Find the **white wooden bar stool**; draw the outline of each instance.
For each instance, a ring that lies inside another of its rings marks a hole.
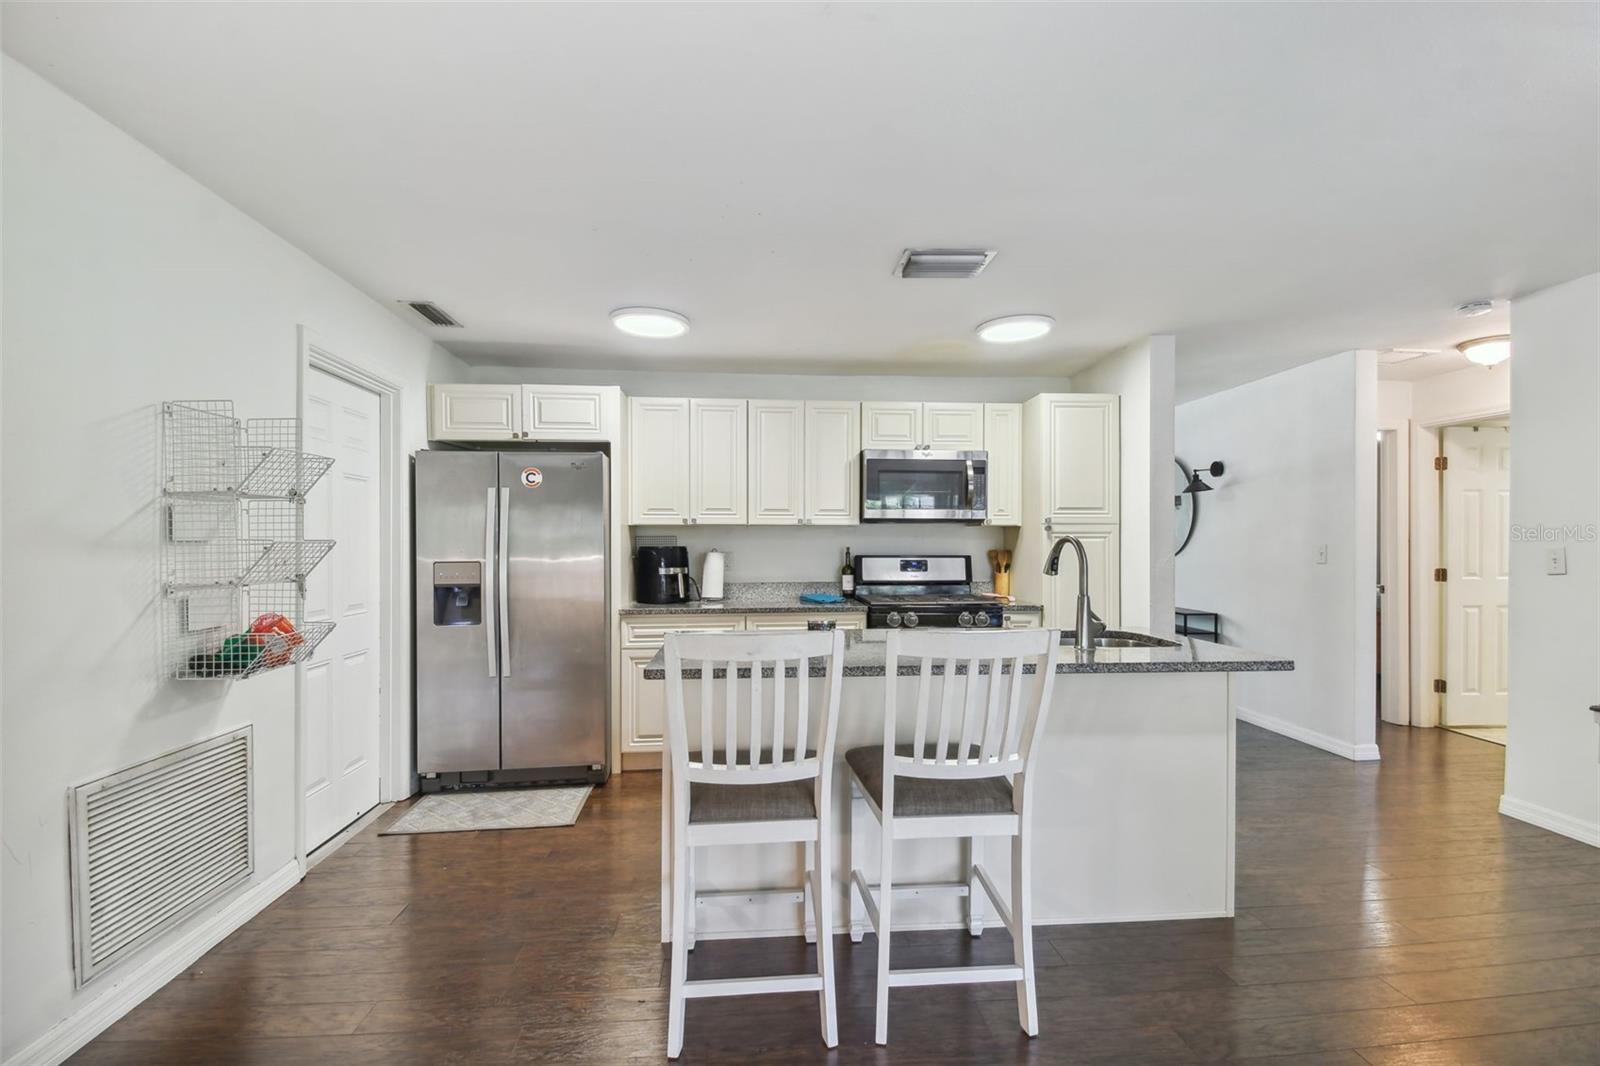
[[[677,1058],[683,1048],[686,999],[818,990],[824,1044],[837,1046],[836,1002],[833,975],[832,772],[843,661],[843,631],[753,634],[670,634],[665,641],[668,757],[671,761],[671,974],[668,1034],[668,1058]],[[687,957],[694,944],[691,914],[700,903],[738,903],[764,897],[798,898],[795,889],[696,893],[692,860],[697,846],[803,843],[808,867],[798,899],[812,911],[804,917],[807,931],[816,930],[818,973],[735,979],[687,980]],[[698,714],[692,722],[685,711],[684,663],[700,668]],[[824,661],[826,699],[813,713],[810,704],[810,662],[816,658]],[[798,672],[792,718],[786,706],[786,667]]]
[[[1032,935],[1030,792],[1034,754],[1047,717],[1060,650],[1058,630],[996,632],[892,630],[887,637],[883,744],[846,752],[852,792],[851,873],[851,938],[860,942],[865,918],[877,934],[876,1043],[888,1041],[888,995],[891,987],[1015,981],[1021,1028],[1031,1037],[1038,1034]],[[989,898],[1015,944],[1013,965],[894,970],[890,965],[891,919],[895,895],[963,895],[970,934],[982,933],[980,888]],[[902,838],[963,838],[963,881],[932,885],[896,885],[893,880],[893,842]],[[1011,837],[1011,891],[1008,905],[974,852],[974,838]],[[853,858],[856,844],[865,828],[857,812],[859,796],[881,826],[879,883],[871,885]],[[907,743],[901,721],[899,658],[917,660],[917,695]],[[942,660],[942,690],[936,708],[930,696],[934,660]]]

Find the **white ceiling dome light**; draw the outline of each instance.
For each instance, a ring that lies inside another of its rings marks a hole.
[[[1511,339],[1509,335],[1502,334],[1477,338],[1459,343],[1455,347],[1472,362],[1484,366],[1494,366],[1506,360],[1511,354]]]
[[[611,321],[618,330],[633,336],[655,339],[668,339],[682,336],[689,329],[689,321],[685,316],[669,310],[647,307],[624,307],[611,312]]]
[[[1017,343],[1036,339],[1049,333],[1054,325],[1054,319],[1048,316],[1035,314],[1024,314],[1000,317],[982,323],[977,330],[978,337],[988,343]]]

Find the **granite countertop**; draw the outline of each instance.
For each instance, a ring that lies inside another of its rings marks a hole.
[[[1242,649],[1184,637],[1174,638],[1177,647],[1102,648],[1082,654],[1069,644],[1062,649],[1057,674],[1293,671],[1293,660],[1250,652]],[[846,633],[844,677],[881,677],[885,675],[886,629]],[[664,652],[658,651],[644,669],[646,680],[664,680]],[[899,664],[900,676],[916,676],[916,663],[903,659]],[[810,676],[825,676],[823,660],[810,660]],[[701,669],[685,665],[684,678],[698,679]],[[932,664],[932,674],[943,674],[942,662]],[[965,674],[965,663],[957,663],[957,674]],[[796,676],[796,667],[788,666],[786,676]],[[1024,674],[1034,672],[1034,664],[1025,664]],[[725,670],[715,670],[713,677],[725,677]],[[987,664],[980,664],[980,674],[989,672]],[[764,676],[772,677],[772,667],[763,670]]]
[[[693,601],[681,604],[644,604],[629,602],[622,605],[617,613],[622,616],[673,615],[708,613],[740,614],[763,613],[865,613],[866,605],[848,597],[841,603],[821,604],[804,602],[799,599],[801,593],[838,593],[837,584],[810,582],[742,582],[725,584],[725,598],[720,602]],[[1007,611],[1041,612],[1042,606],[1017,604],[1006,606]]]

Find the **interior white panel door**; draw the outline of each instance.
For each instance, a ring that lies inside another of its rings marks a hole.
[[[305,668],[303,751],[306,848],[311,851],[378,804],[380,687],[379,602],[381,591],[378,545],[380,536],[379,464],[381,460],[379,396],[321,371],[310,370],[306,378],[305,439],[307,451],[332,457],[335,465],[307,497],[306,537],[335,539],[337,547],[307,579],[307,620],[331,620],[337,624]]]
[[[809,401],[805,405],[805,516],[808,524],[827,525],[852,525],[859,521],[860,497],[861,405],[856,402]]]
[[[800,401],[760,400],[749,402],[748,461],[749,524],[767,524],[798,525],[805,516],[805,454],[806,444],[805,405]]]
[[[1441,437],[1447,464],[1443,477],[1443,530],[1446,577],[1444,593],[1445,695],[1441,709],[1442,725],[1496,726],[1506,724],[1508,658],[1510,431],[1506,426],[1454,427],[1445,427]]]
[[[747,456],[748,450],[747,401],[695,399],[690,401],[690,520],[698,524],[745,524],[747,513]]]

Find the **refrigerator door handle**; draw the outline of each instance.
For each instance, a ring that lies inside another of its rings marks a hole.
[[[499,617],[499,626],[501,646],[501,677],[511,677],[511,660],[508,600],[508,539],[510,512],[510,489],[503,486],[500,490],[500,533],[498,567],[498,586],[496,592]]]
[[[485,616],[484,626],[489,677],[498,677],[495,636],[495,605],[497,598],[495,582],[488,577],[494,561],[494,538],[496,514],[494,487],[486,489],[486,505],[484,534],[483,589]]]

